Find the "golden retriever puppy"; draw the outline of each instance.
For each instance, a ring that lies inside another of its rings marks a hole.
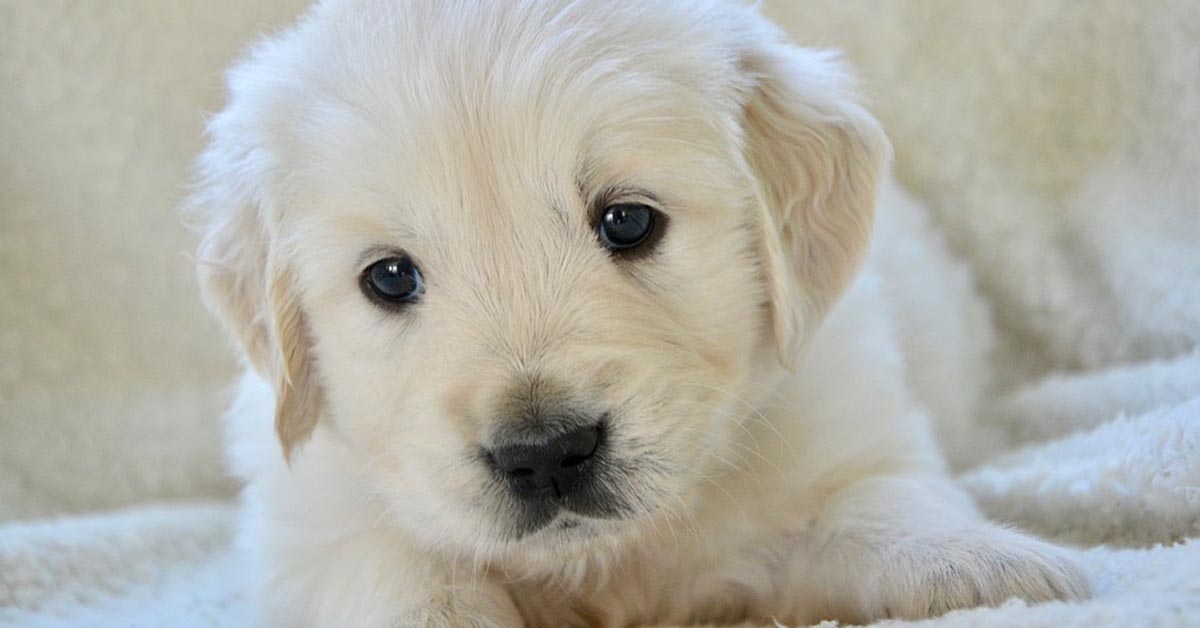
[[[232,464],[246,483],[242,542],[253,559],[251,596],[259,625],[279,626],[556,628],[776,620],[789,623],[925,616],[1017,596],[1032,602],[1086,596],[1088,582],[1063,551],[985,520],[946,475],[925,414],[908,389],[883,283],[872,273],[855,282],[871,233],[878,180],[890,145],[875,120],[855,102],[846,72],[830,55],[794,47],[751,7],[713,0],[329,0],[315,7],[296,25],[259,44],[229,75],[231,100],[212,121],[191,209],[205,229],[198,268],[207,300],[239,340],[250,368],[228,422]]]

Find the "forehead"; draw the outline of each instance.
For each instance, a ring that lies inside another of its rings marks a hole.
[[[454,220],[453,214],[501,213],[536,205],[564,210],[608,188],[641,189],[662,197],[705,195],[705,185],[717,186],[738,141],[739,86],[736,56],[717,28],[696,17],[704,11],[673,6],[639,9],[640,3],[578,2],[493,2],[464,0],[468,10],[445,11],[444,2],[340,2],[323,4],[302,27],[303,54],[298,84],[305,92],[287,130],[289,187],[301,206],[328,208],[419,225]]]

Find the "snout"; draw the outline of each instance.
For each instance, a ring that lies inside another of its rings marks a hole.
[[[622,476],[619,461],[613,450],[613,423],[606,414],[568,410],[560,414],[525,416],[515,420],[497,422],[501,427],[492,433],[481,450],[481,458],[493,480],[491,487],[508,506],[519,537],[544,528],[562,514],[606,519],[619,518],[623,512],[621,492],[617,478]]]
[[[503,478],[514,495],[521,499],[562,501],[576,497],[594,481],[595,468],[604,443],[605,423],[601,420],[593,423],[573,426],[564,430],[550,430],[529,440],[519,438],[514,442],[502,442],[485,451],[485,458],[494,471]]]

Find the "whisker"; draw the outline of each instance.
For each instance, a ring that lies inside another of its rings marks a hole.
[[[800,465],[800,456],[790,441],[773,423],[764,413],[748,401],[741,397],[733,393],[712,385],[690,382],[686,382],[680,385],[689,386],[700,387],[708,389],[718,393],[723,394],[747,407],[754,414],[750,418],[759,421],[773,432],[784,444],[790,452],[796,464]]]

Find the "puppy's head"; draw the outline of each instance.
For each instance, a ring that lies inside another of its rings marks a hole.
[[[230,74],[231,101],[213,120],[193,205],[208,229],[200,250],[200,275],[209,301],[237,335],[252,366],[277,385],[276,429],[284,456],[299,456],[315,428],[351,449],[398,524],[431,544],[474,555],[550,556],[631,536],[652,519],[687,509],[708,470],[756,404],[754,392],[794,359],[803,340],[848,283],[867,244],[877,175],[888,143],[872,118],[852,101],[842,69],[826,55],[790,46],[752,10],[714,1],[459,2],[365,0],[319,4],[296,28],[261,45]]]

